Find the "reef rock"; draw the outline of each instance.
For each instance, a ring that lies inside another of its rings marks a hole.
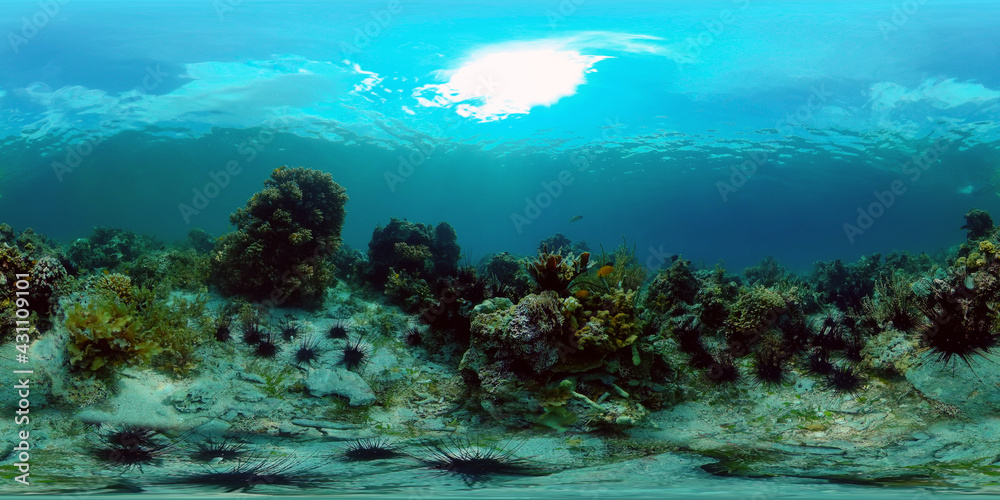
[[[357,374],[348,370],[340,368],[329,369],[321,368],[311,372],[305,380],[306,388],[312,396],[319,397],[334,395],[348,398],[350,406],[366,406],[376,403],[376,396],[366,381]]]

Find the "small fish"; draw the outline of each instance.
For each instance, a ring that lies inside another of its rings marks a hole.
[[[679,255],[677,254],[675,254],[670,257],[671,262],[675,262],[679,259]]]
[[[105,269],[104,268],[103,273],[104,275],[108,275],[110,274],[109,270]]]
[[[580,220],[584,217],[581,215],[577,215],[570,218],[569,222],[575,222]]]
[[[583,299],[589,296],[589,291],[585,289],[581,289],[574,293],[574,296],[578,298]]]
[[[597,273],[598,278],[599,277],[603,277],[613,272],[614,271],[614,267],[609,265],[606,265],[599,269]]]

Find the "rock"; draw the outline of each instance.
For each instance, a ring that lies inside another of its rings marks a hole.
[[[266,398],[266,395],[255,389],[251,388],[243,388],[235,391],[234,397],[237,401],[244,402],[257,402],[261,401]]]
[[[292,419],[291,423],[299,426],[320,429],[332,429],[345,430],[362,428],[364,426],[353,424],[338,422],[304,419]]]
[[[480,314],[491,314],[496,312],[499,310],[505,310],[514,305],[510,299],[503,297],[484,300],[485,301],[477,305],[473,308],[473,315]]]
[[[219,388],[204,381],[200,381],[193,384],[188,388],[177,391],[171,395],[170,399],[177,411],[187,413],[206,411],[213,407]]]
[[[995,390],[995,385],[1000,378],[1000,364],[993,362],[977,363],[973,369],[962,360],[955,358],[949,362],[939,361],[931,355],[925,357],[924,362],[909,369],[905,374],[908,381],[926,397],[954,407],[970,416],[995,415],[1000,409],[1000,391]]]
[[[265,379],[259,375],[251,373],[243,372],[239,372],[238,377],[243,380],[259,384],[266,384]]]
[[[308,391],[312,396],[321,397],[335,395],[348,398],[350,406],[366,406],[376,403],[376,398],[370,386],[357,374],[348,370],[340,368],[329,369],[321,368],[311,372],[304,381]]]

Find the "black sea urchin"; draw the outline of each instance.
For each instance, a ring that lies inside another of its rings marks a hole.
[[[304,465],[306,460],[290,457],[286,457],[276,460],[264,459],[240,460],[233,466],[224,470],[206,467],[207,472],[169,479],[166,483],[196,485],[219,489],[229,492],[248,491],[260,486],[289,486],[303,488],[315,485],[322,481],[311,473],[322,464]]]
[[[91,454],[97,459],[128,470],[138,468],[141,473],[143,465],[158,464],[169,446],[158,442],[154,438],[156,431],[150,428],[135,426],[126,426],[120,429],[112,429],[101,434],[102,444],[91,449]]]
[[[360,439],[351,443],[344,452],[344,459],[350,461],[361,461],[384,460],[398,457],[402,455],[397,448],[386,439],[382,438],[369,438],[367,439]]]
[[[254,348],[254,354],[259,357],[267,359],[275,358],[280,350],[280,348],[275,341],[271,333],[264,333]]]
[[[365,368],[364,367],[369,361],[370,346],[359,336],[353,341],[348,340],[341,349],[341,360],[338,362],[347,369],[352,371]]]
[[[327,332],[327,337],[331,339],[345,339],[348,337],[349,329],[345,323],[341,321],[337,321],[330,326]]]
[[[290,320],[286,319],[282,325],[280,329],[280,334],[282,339],[286,341],[292,340],[300,335],[301,331],[301,327],[298,325],[293,325]]]
[[[421,332],[417,326],[411,326],[407,331],[404,339],[405,343],[408,347],[415,347],[420,346],[423,342],[423,336]]]
[[[318,340],[313,338],[304,338],[296,348],[293,356],[295,364],[304,365],[308,365],[313,363],[318,358],[321,353]]]
[[[197,461],[204,462],[211,462],[217,460],[230,461],[240,459],[248,453],[248,443],[240,439],[229,437],[220,439],[210,438],[204,441],[196,443],[197,451],[191,454],[191,458]]]
[[[231,327],[232,319],[227,316],[220,318],[216,324],[214,336],[217,342],[227,342],[231,339],[232,335]]]
[[[783,361],[779,355],[771,351],[758,352],[755,359],[753,375],[757,383],[769,387],[776,387],[781,385],[786,382],[786,375]]]
[[[252,346],[258,344],[263,337],[263,331],[261,326],[251,319],[243,323],[242,338],[243,342]]]
[[[525,476],[544,475],[543,471],[527,460],[515,456],[516,448],[484,446],[470,443],[458,444],[453,442],[451,447],[437,445],[430,447],[430,456],[423,459],[424,464],[430,468],[455,474],[461,476],[465,482],[470,484],[484,480],[494,476]]]
[[[862,379],[850,368],[834,367],[826,379],[826,387],[833,390],[838,394],[855,394],[862,386]]]
[[[740,376],[738,369],[732,359],[724,357],[719,360],[712,363],[708,368],[708,377],[715,385],[725,385],[732,384],[738,381]]]

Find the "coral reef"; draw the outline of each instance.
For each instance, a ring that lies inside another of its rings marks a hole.
[[[229,217],[238,230],[220,237],[212,261],[212,281],[227,295],[239,294],[254,300],[290,305],[317,306],[322,302],[326,287],[332,283],[333,275],[326,260],[335,254],[341,242],[340,232],[344,222],[347,198],[344,188],[334,182],[330,174],[311,169],[279,167],[272,172],[263,190],[254,195],[247,204]]]
[[[447,222],[442,222],[435,228],[430,225],[392,218],[387,226],[376,226],[368,247],[368,261],[365,266],[364,272],[366,280],[377,288],[383,286],[390,278],[393,272],[404,272],[416,278],[422,279],[430,283],[437,279],[457,275],[460,252],[455,231]]]

